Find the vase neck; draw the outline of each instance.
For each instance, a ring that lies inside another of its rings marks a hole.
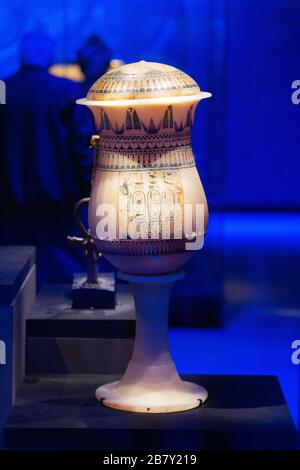
[[[155,137],[156,135],[165,134],[189,133],[193,124],[195,107],[195,104],[185,105],[173,107],[173,105],[159,106],[158,108],[148,107],[136,107],[120,108],[116,107],[98,108],[92,110],[94,114],[96,125],[100,134],[118,136],[121,138],[132,135],[149,136]]]
[[[162,131],[153,135],[143,132],[137,133],[131,132],[127,132],[121,135],[106,132],[101,134],[97,144],[98,161],[97,164],[98,169],[107,170],[133,170],[154,168],[152,169],[190,167],[195,165],[194,157],[191,146],[190,129],[185,129],[179,132]]]

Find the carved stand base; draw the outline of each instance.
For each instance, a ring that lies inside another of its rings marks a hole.
[[[184,271],[178,271],[174,273],[152,276],[131,275],[120,272],[119,277],[130,282],[133,289],[136,311],[136,334],[133,355],[125,373],[121,380],[99,387],[96,391],[96,398],[106,406],[125,411],[149,413],[167,413],[191,409],[202,405],[208,397],[207,391],[201,386],[181,380],[170,355],[168,339],[168,308],[173,282],[184,277]]]

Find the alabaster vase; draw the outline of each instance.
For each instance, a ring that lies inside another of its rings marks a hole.
[[[173,282],[183,277],[182,265],[192,256],[207,228],[208,212],[204,191],[195,164],[190,135],[197,102],[212,95],[202,91],[192,78],[176,68],[161,64],[142,61],[122,66],[101,76],[90,89],[86,98],[77,101],[89,107],[93,114],[99,135],[95,138],[93,179],[89,208],[89,228],[97,246],[106,259],[119,269],[119,277],[130,282],[133,289],[136,311],[136,335],[133,355],[123,378],[117,382],[99,387],[95,395],[104,405],[122,410],[140,412],[169,412],[189,409],[201,405],[207,398],[207,391],[198,385],[182,382],[170,355],[168,343],[168,306]]]

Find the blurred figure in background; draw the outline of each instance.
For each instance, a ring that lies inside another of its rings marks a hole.
[[[20,50],[21,65],[19,71],[13,76],[6,80],[6,104],[0,107],[0,136],[1,140],[0,179],[0,207],[1,213],[0,242],[12,244],[37,244],[40,269],[40,281],[66,279],[75,268],[74,263],[69,264],[65,258],[66,248],[66,237],[72,229],[72,217],[73,206],[79,198],[88,195],[91,164],[81,142],[85,141],[80,136],[79,118],[76,114],[75,101],[82,93],[78,84],[69,80],[52,76],[48,72],[48,67],[53,63],[54,41],[42,32],[31,32],[23,38]]]
[[[111,58],[111,52],[108,47],[98,35],[92,35],[87,38],[78,51],[77,56],[77,61],[83,73],[85,78],[82,87],[82,96],[86,96],[90,88],[96,80],[108,70]]]
[[[86,39],[77,52],[77,62],[81,70],[84,80],[79,83],[79,92],[80,98],[86,97],[89,90],[99,77],[106,73],[109,68],[111,57],[111,52],[108,47],[100,37],[96,35],[91,35]],[[97,133],[95,126],[94,118],[91,112],[85,106],[77,106],[76,111],[76,127],[78,131],[75,144],[78,148],[76,152],[81,154],[81,164],[84,168],[85,182],[86,192],[88,196],[90,192],[91,167],[92,155],[93,152],[90,146],[91,136]],[[87,224],[87,220],[85,220],[85,225]],[[104,259],[101,264],[105,263]]]
[[[74,151],[76,132],[74,121],[75,101],[79,94],[79,86],[70,80],[54,77],[48,73],[48,67],[53,62],[54,41],[43,33],[30,33],[23,38],[20,51],[21,59],[21,66],[18,72],[6,81],[6,105],[1,108],[1,151],[3,155],[1,159],[4,171],[1,175],[1,206],[4,211],[11,215],[11,210],[24,213],[43,213],[59,209],[61,205],[72,204],[81,196],[81,175],[79,170],[80,160]]]

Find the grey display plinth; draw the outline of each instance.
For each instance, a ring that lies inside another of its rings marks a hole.
[[[296,444],[296,431],[277,379],[271,376],[182,376],[183,379],[203,385],[209,390],[209,399],[204,407],[178,413],[164,414],[143,414],[120,411],[101,406],[93,397],[94,391],[100,382],[105,383],[119,379],[119,376],[77,375],[61,376],[31,377],[23,384],[17,401],[6,427],[5,435],[7,449],[32,449],[121,450],[168,450],[243,449],[294,449]]]
[[[0,246],[0,385],[1,389],[0,394],[1,398],[0,403],[0,449],[2,444],[1,431],[6,418],[13,403],[20,384],[24,377],[25,369],[25,319],[31,308],[35,298],[36,292],[35,248],[28,246]]]
[[[124,372],[132,353],[135,325],[135,313],[133,299],[129,285],[117,285],[117,304],[115,309],[76,310],[72,309],[72,301],[70,291],[70,285],[64,284],[48,284],[42,289],[27,320],[27,350],[26,365],[27,373],[39,373],[43,374],[52,373],[88,373],[111,374]]]

